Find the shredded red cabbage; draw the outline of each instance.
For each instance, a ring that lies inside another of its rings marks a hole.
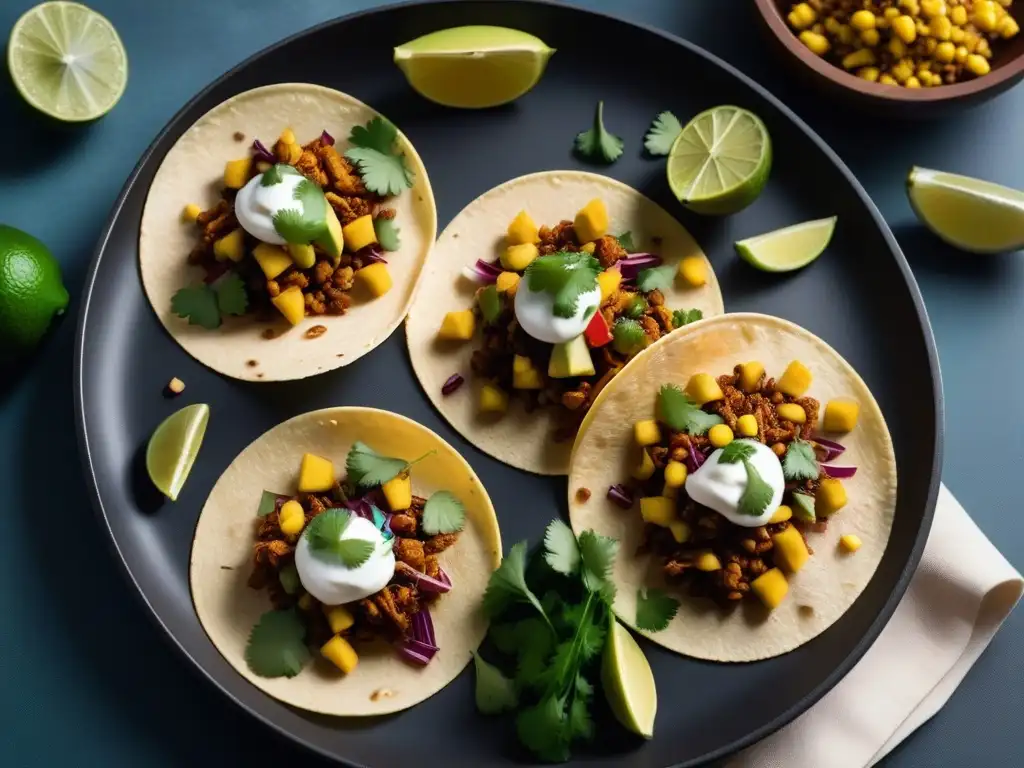
[[[826,453],[823,461],[827,462],[835,459],[846,450],[845,446],[831,440],[820,437],[813,437],[812,441],[822,447]]]
[[[439,576],[439,580],[450,587],[451,587],[452,583],[451,579],[443,569],[439,565],[438,570]]]
[[[688,445],[688,457],[685,463],[689,472],[697,472],[706,460],[706,458],[702,452],[695,449],[692,440]]]
[[[619,260],[617,264],[625,281],[634,280],[640,270],[659,266],[663,263],[663,259],[659,256],[649,253],[636,253]]]
[[[501,274],[502,270],[498,264],[484,261],[479,258],[474,265],[468,266],[463,268],[463,275],[468,279],[474,282],[485,284],[490,284],[496,282],[498,276]]]
[[[821,468],[829,477],[839,479],[846,479],[851,478],[856,474],[857,468],[854,466],[842,466],[822,464]]]
[[[412,621],[412,638],[404,641],[398,648],[400,654],[408,660],[423,666],[428,664],[439,649],[437,645],[432,622],[428,609],[424,608],[414,615]]]
[[[455,392],[464,383],[464,379],[460,374],[455,373],[446,380],[441,390],[443,396],[448,396]]]
[[[276,162],[276,158],[259,139],[255,139],[252,145],[252,149],[254,156],[258,159],[272,164]]]
[[[325,130],[323,130],[320,139],[321,143],[331,146],[335,145],[335,139]]]
[[[365,496],[356,499],[352,499],[344,502],[344,506],[355,515],[372,522],[374,518],[371,504]]]
[[[433,578],[421,572],[415,571],[411,575],[415,578],[420,591],[424,593],[445,593],[451,590],[451,586],[450,578],[447,582]]]
[[[356,256],[361,258],[365,261],[372,263],[382,263],[387,264],[383,249],[377,244],[371,244],[362,248],[356,252]]]
[[[431,616],[427,608],[424,608],[413,616],[412,624],[414,639],[426,644],[436,647],[436,640]]]
[[[611,501],[624,509],[631,509],[634,502],[634,498],[632,492],[622,484],[614,484],[609,487],[607,494],[607,498]]]

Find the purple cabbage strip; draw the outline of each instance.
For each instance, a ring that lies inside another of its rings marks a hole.
[[[827,462],[833,460],[842,454],[846,450],[844,446],[834,441],[819,437],[814,437],[810,439],[825,450],[826,454],[823,461]]]
[[[441,392],[444,397],[452,394],[464,384],[464,377],[460,373],[455,373],[446,380],[442,387]]]
[[[333,146],[335,143],[335,139],[325,130],[323,130],[320,139],[322,143],[329,146]]]
[[[659,256],[649,253],[639,253],[635,254],[631,254],[625,258],[618,261],[617,264],[622,274],[624,281],[634,280],[641,270],[659,266],[663,263],[663,259]]]
[[[382,263],[387,264],[383,251],[378,244],[371,244],[356,252],[356,256],[372,263]]]
[[[839,479],[845,479],[852,478],[856,473],[858,467],[852,466],[843,466],[822,464],[821,469],[825,471],[829,477]]]
[[[488,262],[478,259],[473,265],[463,268],[463,275],[471,281],[483,284],[490,284],[496,282],[498,276],[501,274],[502,270],[497,263]]]
[[[252,146],[253,155],[258,159],[272,164],[276,163],[276,158],[259,139],[254,139]]]
[[[687,470],[692,473],[700,469],[706,459],[706,458],[702,452],[695,449],[692,441],[689,441],[688,448],[689,455],[686,462]]]
[[[633,505],[634,501],[632,492],[622,484],[615,484],[610,486],[607,492],[607,498],[611,501],[624,509],[631,509]]]

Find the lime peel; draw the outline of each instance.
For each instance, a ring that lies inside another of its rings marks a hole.
[[[804,222],[736,242],[735,247],[739,255],[746,261],[756,268],[768,272],[787,272],[801,268],[816,260],[827,247],[833,235],[837,217],[833,216],[826,218]]]
[[[146,458],[147,472],[155,487],[172,501],[176,500],[188,477],[197,456],[204,437],[209,417],[210,409],[207,404],[191,404],[170,415],[154,430],[147,445]]]
[[[657,707],[657,695],[653,673],[643,651],[627,629],[612,617],[602,660],[601,681],[609,705],[617,720],[630,731],[648,739],[653,736]]]

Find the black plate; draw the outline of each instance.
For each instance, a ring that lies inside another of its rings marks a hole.
[[[163,331],[143,295],[136,263],[141,207],[158,163],[179,135],[206,110],[239,91],[272,82],[309,81],[348,91],[392,118],[414,142],[431,173],[442,225],[479,193],[514,176],[543,169],[583,167],[569,154],[573,135],[588,126],[597,99],[604,99],[607,123],[627,141],[627,152],[607,173],[652,195],[690,227],[715,264],[729,311],[754,310],[789,318],[825,338],[858,369],[880,401],[894,439],[899,470],[898,508],[889,545],[873,581],[849,611],[827,632],[787,656],[747,665],[719,665],[683,659],[645,643],[658,683],[660,703],[656,739],[643,745],[617,728],[603,728],[595,748],[576,752],[575,766],[615,760],[624,766],[694,765],[737,749],[784,725],[829,690],[867,649],[900,598],[923,549],[937,494],[941,447],[941,396],[935,347],[920,295],[894,239],[864,191],[830,149],[784,106],[733,68],[683,40],[600,14],[548,3],[494,0],[406,5],[348,17],[308,31],[255,56],[202,92],[175,117],[142,159],[119,199],[92,266],[79,326],[77,407],[84,462],[100,516],[131,581],[168,635],[209,679],[245,709],[303,745],[351,764],[386,766],[421,764],[424,755],[444,756],[445,764],[490,765],[525,761],[507,721],[476,716],[469,671],[427,703],[395,717],[376,721],[332,720],[289,710],[250,686],[225,663],[199,626],[190,601],[187,575],[189,551],[198,512],[217,477],[241,449],[266,429],[302,411],[338,404],[369,405],[405,413],[437,431],[466,454],[488,487],[498,510],[506,546],[522,538],[537,540],[548,520],[564,511],[565,480],[530,476],[494,461],[468,445],[432,410],[411,372],[401,330],[371,355],[346,368],[303,381],[274,384],[244,383],[219,377],[193,361]],[[748,107],[763,118],[775,142],[774,173],[761,199],[738,216],[717,220],[691,218],[672,200],[664,181],[664,163],[640,157],[643,133],[656,113],[667,108],[684,118],[722,102]],[[480,112],[441,109],[413,95],[391,61],[391,46],[432,30],[469,23],[506,25],[531,31],[559,49],[539,87],[512,106]],[[190,401],[212,404],[212,420],[198,461],[178,503],[160,505],[140,468],[150,431],[168,414]],[[757,273],[734,256],[730,243],[739,238],[836,212],[840,218],[828,253],[807,269],[782,277]],[[167,402],[159,393],[173,375],[187,383],[183,397]],[[372,49],[353,48],[353,41],[372,41]]]

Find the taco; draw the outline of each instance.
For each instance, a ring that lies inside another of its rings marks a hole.
[[[367,716],[403,710],[430,697],[458,676],[485,635],[487,623],[479,608],[488,577],[502,558],[496,513],[480,480],[461,456],[432,431],[404,417],[376,409],[339,407],[302,414],[271,429],[248,446],[220,477],[203,509],[196,528],[190,563],[191,594],[200,623],[217,649],[241,675],[269,695],[295,707],[328,715]]]
[[[595,397],[635,354],[690,321],[723,312],[721,292],[708,260],[685,228],[661,207],[637,191],[608,177],[575,171],[551,171],[519,177],[489,190],[464,208],[440,235],[405,327],[413,367],[427,395],[450,424],[478,448],[505,463],[537,474],[567,474],[573,438]]]
[[[145,204],[140,230],[139,257],[144,290],[161,323],[186,352],[208,367],[234,378],[266,381],[302,378],[352,363],[388,338],[404,317],[436,234],[436,206],[424,165],[406,137],[370,107],[341,92],[310,84],[279,84],[246,91],[213,108],[182,134],[158,168]]]
[[[877,569],[890,534],[897,497],[896,464],[891,439],[879,407],[859,375],[825,342],[788,321],[759,314],[735,314],[698,322],[638,356],[606,389],[577,440],[570,476],[570,520],[575,531],[591,529],[621,541],[613,572],[618,589],[614,607],[618,617],[672,651],[703,659],[738,662],[767,658],[789,652],[823,632],[850,607]]]

